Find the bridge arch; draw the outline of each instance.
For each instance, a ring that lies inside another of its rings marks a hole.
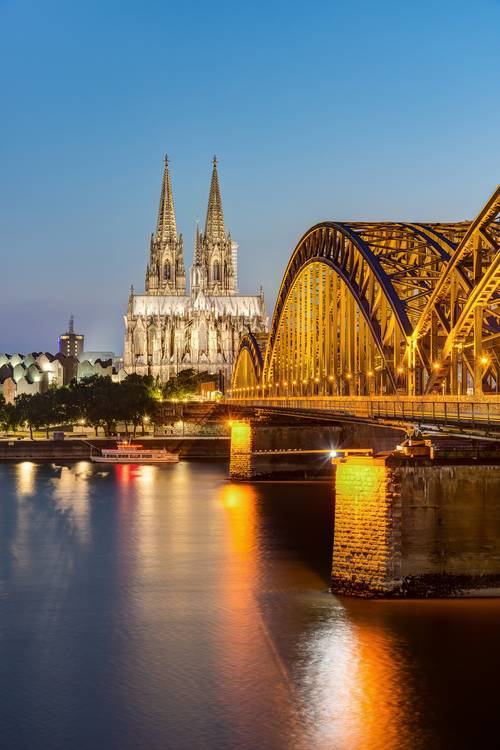
[[[253,333],[249,332],[241,338],[235,361],[231,381],[231,391],[236,395],[237,392],[242,394],[251,391],[253,396],[259,385],[259,391],[262,380],[263,358],[261,348],[261,344],[257,338]]]
[[[262,368],[255,367],[250,350],[242,346],[234,369],[239,389],[260,387],[264,395],[340,395],[448,393],[458,395],[500,391],[500,187],[473,222],[428,224],[392,222],[321,222],[307,231],[296,246],[285,271],[277,299]]]
[[[432,281],[449,258],[445,243],[437,241],[422,226],[407,224],[353,224],[325,222],[311,228],[300,240],[287,266],[279,292],[272,322],[264,367],[264,387],[275,393],[293,389],[296,394],[353,395],[375,392],[392,393],[406,389],[409,377],[415,380],[415,356],[410,363],[408,355],[409,343],[423,297],[430,292]],[[417,352],[420,370],[428,367],[424,352]],[[427,267],[417,284],[416,279],[424,257]]]

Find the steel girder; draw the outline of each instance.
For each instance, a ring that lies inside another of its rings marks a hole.
[[[499,390],[500,301],[498,290],[500,279],[500,187],[488,202],[474,222],[442,223],[438,224],[359,222],[323,222],[309,229],[296,246],[285,271],[273,316],[267,349],[260,373],[260,381],[270,383],[276,380],[275,366],[280,337],[287,336],[288,346],[296,341],[289,328],[301,323],[299,315],[311,315],[311,307],[297,301],[297,285],[301,284],[302,296],[308,282],[313,307],[324,293],[319,287],[328,283],[328,273],[318,271],[317,263],[326,267],[338,277],[340,287],[354,302],[359,313],[349,316],[358,336],[364,327],[380,355],[381,368],[386,371],[385,388],[416,394],[446,389],[450,393],[467,393],[472,382],[476,393],[481,392],[485,375],[490,378],[491,389]],[[327,337],[322,351],[307,349],[308,356],[316,359],[309,369],[319,373],[324,364],[325,346],[334,341]],[[242,343],[240,349],[259,361],[250,346]],[[279,356],[289,358],[283,338]],[[332,326],[330,315],[324,324]],[[362,346],[368,347],[366,335]],[[302,276],[313,267],[306,279]],[[459,344],[460,357],[455,356]]]
[[[426,339],[437,319],[441,322],[442,342],[437,351],[438,362],[427,383],[426,391],[430,392],[446,385],[447,380],[455,380],[454,373],[459,359],[463,370],[467,372],[476,394],[482,393],[484,376],[494,376],[495,387],[498,392],[498,373],[499,367],[497,343],[500,332],[500,296],[498,291],[500,280],[500,186],[493,194],[475,220],[467,225],[459,225],[462,231],[455,244],[453,253],[431,295],[415,329],[414,339]],[[444,231],[449,234],[452,227],[446,226]]]
[[[408,341],[426,297],[439,277],[442,266],[450,257],[444,246],[446,242],[430,236],[426,229],[418,225],[369,223],[342,223],[326,222],[312,227],[299,242],[291,258],[284,276],[273,317],[264,367],[264,377],[272,379],[272,358],[288,296],[299,275],[308,264],[316,262],[324,263],[332,269],[346,286],[363,316],[382,359],[389,387],[396,391],[396,371],[403,362]],[[402,351],[391,350],[390,341],[396,332],[404,345]]]

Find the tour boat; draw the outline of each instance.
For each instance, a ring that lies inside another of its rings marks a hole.
[[[162,463],[175,463],[179,461],[179,455],[174,453],[169,452],[165,449],[160,449],[146,448],[141,445],[123,442],[117,444],[115,448],[103,448],[100,455],[92,455],[90,459],[94,462],[107,463],[116,463],[120,464],[127,463],[139,464]]]

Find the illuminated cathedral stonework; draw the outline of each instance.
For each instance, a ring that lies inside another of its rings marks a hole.
[[[253,296],[239,295],[237,287],[237,245],[225,230],[216,159],[214,156],[209,198],[204,233],[200,232],[197,225],[193,261],[190,273],[190,289],[187,293],[182,236],[177,231],[171,182],[166,156],[156,231],[151,237],[144,294],[136,294],[132,286],[125,320],[124,367],[127,373],[149,374],[164,381],[186,368],[222,375],[225,383],[229,384],[233,362],[242,336],[249,331],[256,333],[267,331],[267,318],[263,292]]]

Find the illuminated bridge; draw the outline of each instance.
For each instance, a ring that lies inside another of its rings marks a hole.
[[[264,407],[287,411],[320,411],[377,421],[423,421],[433,424],[500,427],[500,191],[498,187],[474,221],[451,223],[347,222],[325,221],[310,228],[298,242],[284,273],[268,336],[247,334],[241,342],[227,397],[235,407]]]

